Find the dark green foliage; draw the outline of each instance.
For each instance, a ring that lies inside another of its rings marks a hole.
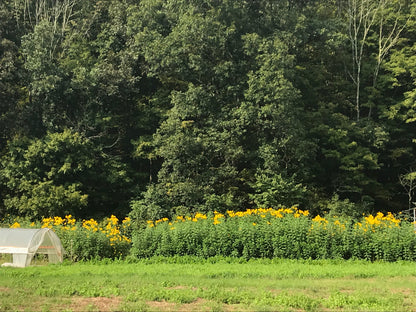
[[[121,188],[129,186],[129,180],[124,166],[109,159],[94,146],[92,142],[78,133],[65,130],[64,132],[49,133],[44,138],[31,140],[25,138],[13,140],[8,146],[8,153],[3,156],[0,169],[1,180],[7,191],[4,201],[5,209],[2,213],[36,218],[50,216],[69,214],[77,215],[86,217],[112,211],[122,211],[122,202],[118,202],[119,196],[127,191]]]
[[[254,194],[250,194],[250,197],[258,207],[273,207],[299,205],[304,206],[307,195],[306,191],[306,187],[296,183],[294,177],[283,178],[281,174],[270,177],[264,174],[257,174],[255,183],[252,186]]]
[[[70,212],[80,216],[107,215],[111,212],[124,215],[130,213],[138,221],[195,212],[242,210],[260,205],[273,206],[298,204],[319,213],[335,195],[346,207],[332,210],[355,217],[373,209],[399,212],[413,204],[414,191],[401,184],[399,178],[415,172],[415,75],[416,4],[411,1],[369,1],[364,17],[373,17],[366,30],[360,25],[354,38],[350,28],[356,21],[348,1],[270,1],[103,0],[17,1],[3,0],[0,5],[0,215],[11,213],[37,217]]]

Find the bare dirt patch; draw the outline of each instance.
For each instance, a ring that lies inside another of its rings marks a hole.
[[[350,295],[350,294],[354,294],[355,293],[355,289],[351,288],[343,288],[339,290],[340,293]]]
[[[179,310],[182,311],[186,312],[191,311],[209,311],[210,309],[206,305],[208,301],[204,299],[200,298],[198,298],[198,299],[191,303],[183,304],[179,307]]]
[[[74,312],[81,312],[89,310],[95,310],[104,312],[117,311],[119,306],[122,301],[121,297],[113,297],[109,298],[105,297],[96,297],[90,298],[80,297],[76,297],[72,299],[71,307],[70,305],[69,309]]]
[[[163,300],[161,301],[146,301],[146,304],[152,309],[158,310],[161,311],[177,311],[177,305],[176,303],[168,302]]]
[[[189,312],[196,311],[200,312],[211,311],[213,310],[212,306],[213,302],[202,298],[199,298],[194,301],[190,303],[182,304],[175,303],[162,300],[163,301],[147,301],[146,303],[152,312],[154,310],[159,311],[174,311]],[[239,305],[234,305],[220,304],[220,310],[232,312],[237,311],[243,311]]]
[[[401,294],[408,297],[413,296],[414,296],[415,291],[413,289],[407,288],[398,288],[396,289],[392,289],[391,292],[395,294]]]
[[[164,301],[165,300],[159,301],[147,301],[146,303],[150,308],[152,310],[154,309],[160,311],[179,311],[183,312],[196,311],[210,311],[210,309],[207,305],[208,301],[207,300],[202,298],[199,298],[194,301],[190,303],[182,304]]]
[[[10,291],[10,289],[6,287],[0,287],[0,292],[6,292]]]
[[[282,293],[282,290],[280,289],[270,289],[269,292],[274,295],[278,295]]]

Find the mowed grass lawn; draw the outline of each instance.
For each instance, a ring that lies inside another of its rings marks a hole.
[[[120,261],[107,261],[38,266],[21,269],[5,267],[0,268],[0,311],[181,311],[416,311],[416,263],[410,262],[385,263],[379,262],[374,263],[363,261],[332,261],[328,260],[310,261],[267,259],[247,261],[219,258],[206,260],[179,257],[177,258],[153,258],[132,263]]]

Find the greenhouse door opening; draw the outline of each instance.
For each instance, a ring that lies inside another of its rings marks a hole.
[[[37,254],[42,254],[47,255],[50,263],[62,262],[64,250],[61,242],[58,236],[49,228],[35,229],[11,228],[13,229],[5,228],[0,228],[0,254],[11,254],[13,259],[12,263],[5,263],[1,266],[25,267],[30,265],[34,256]]]

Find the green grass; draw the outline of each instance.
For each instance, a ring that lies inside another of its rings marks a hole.
[[[315,261],[283,260],[260,260],[244,261],[240,259],[222,258],[204,260],[189,257],[153,258],[132,263],[117,261],[106,261],[29,267],[24,269],[8,268],[0,268],[0,311],[134,311],[317,311],[416,311],[416,264],[412,262],[397,262],[393,263],[357,261],[325,260]]]

